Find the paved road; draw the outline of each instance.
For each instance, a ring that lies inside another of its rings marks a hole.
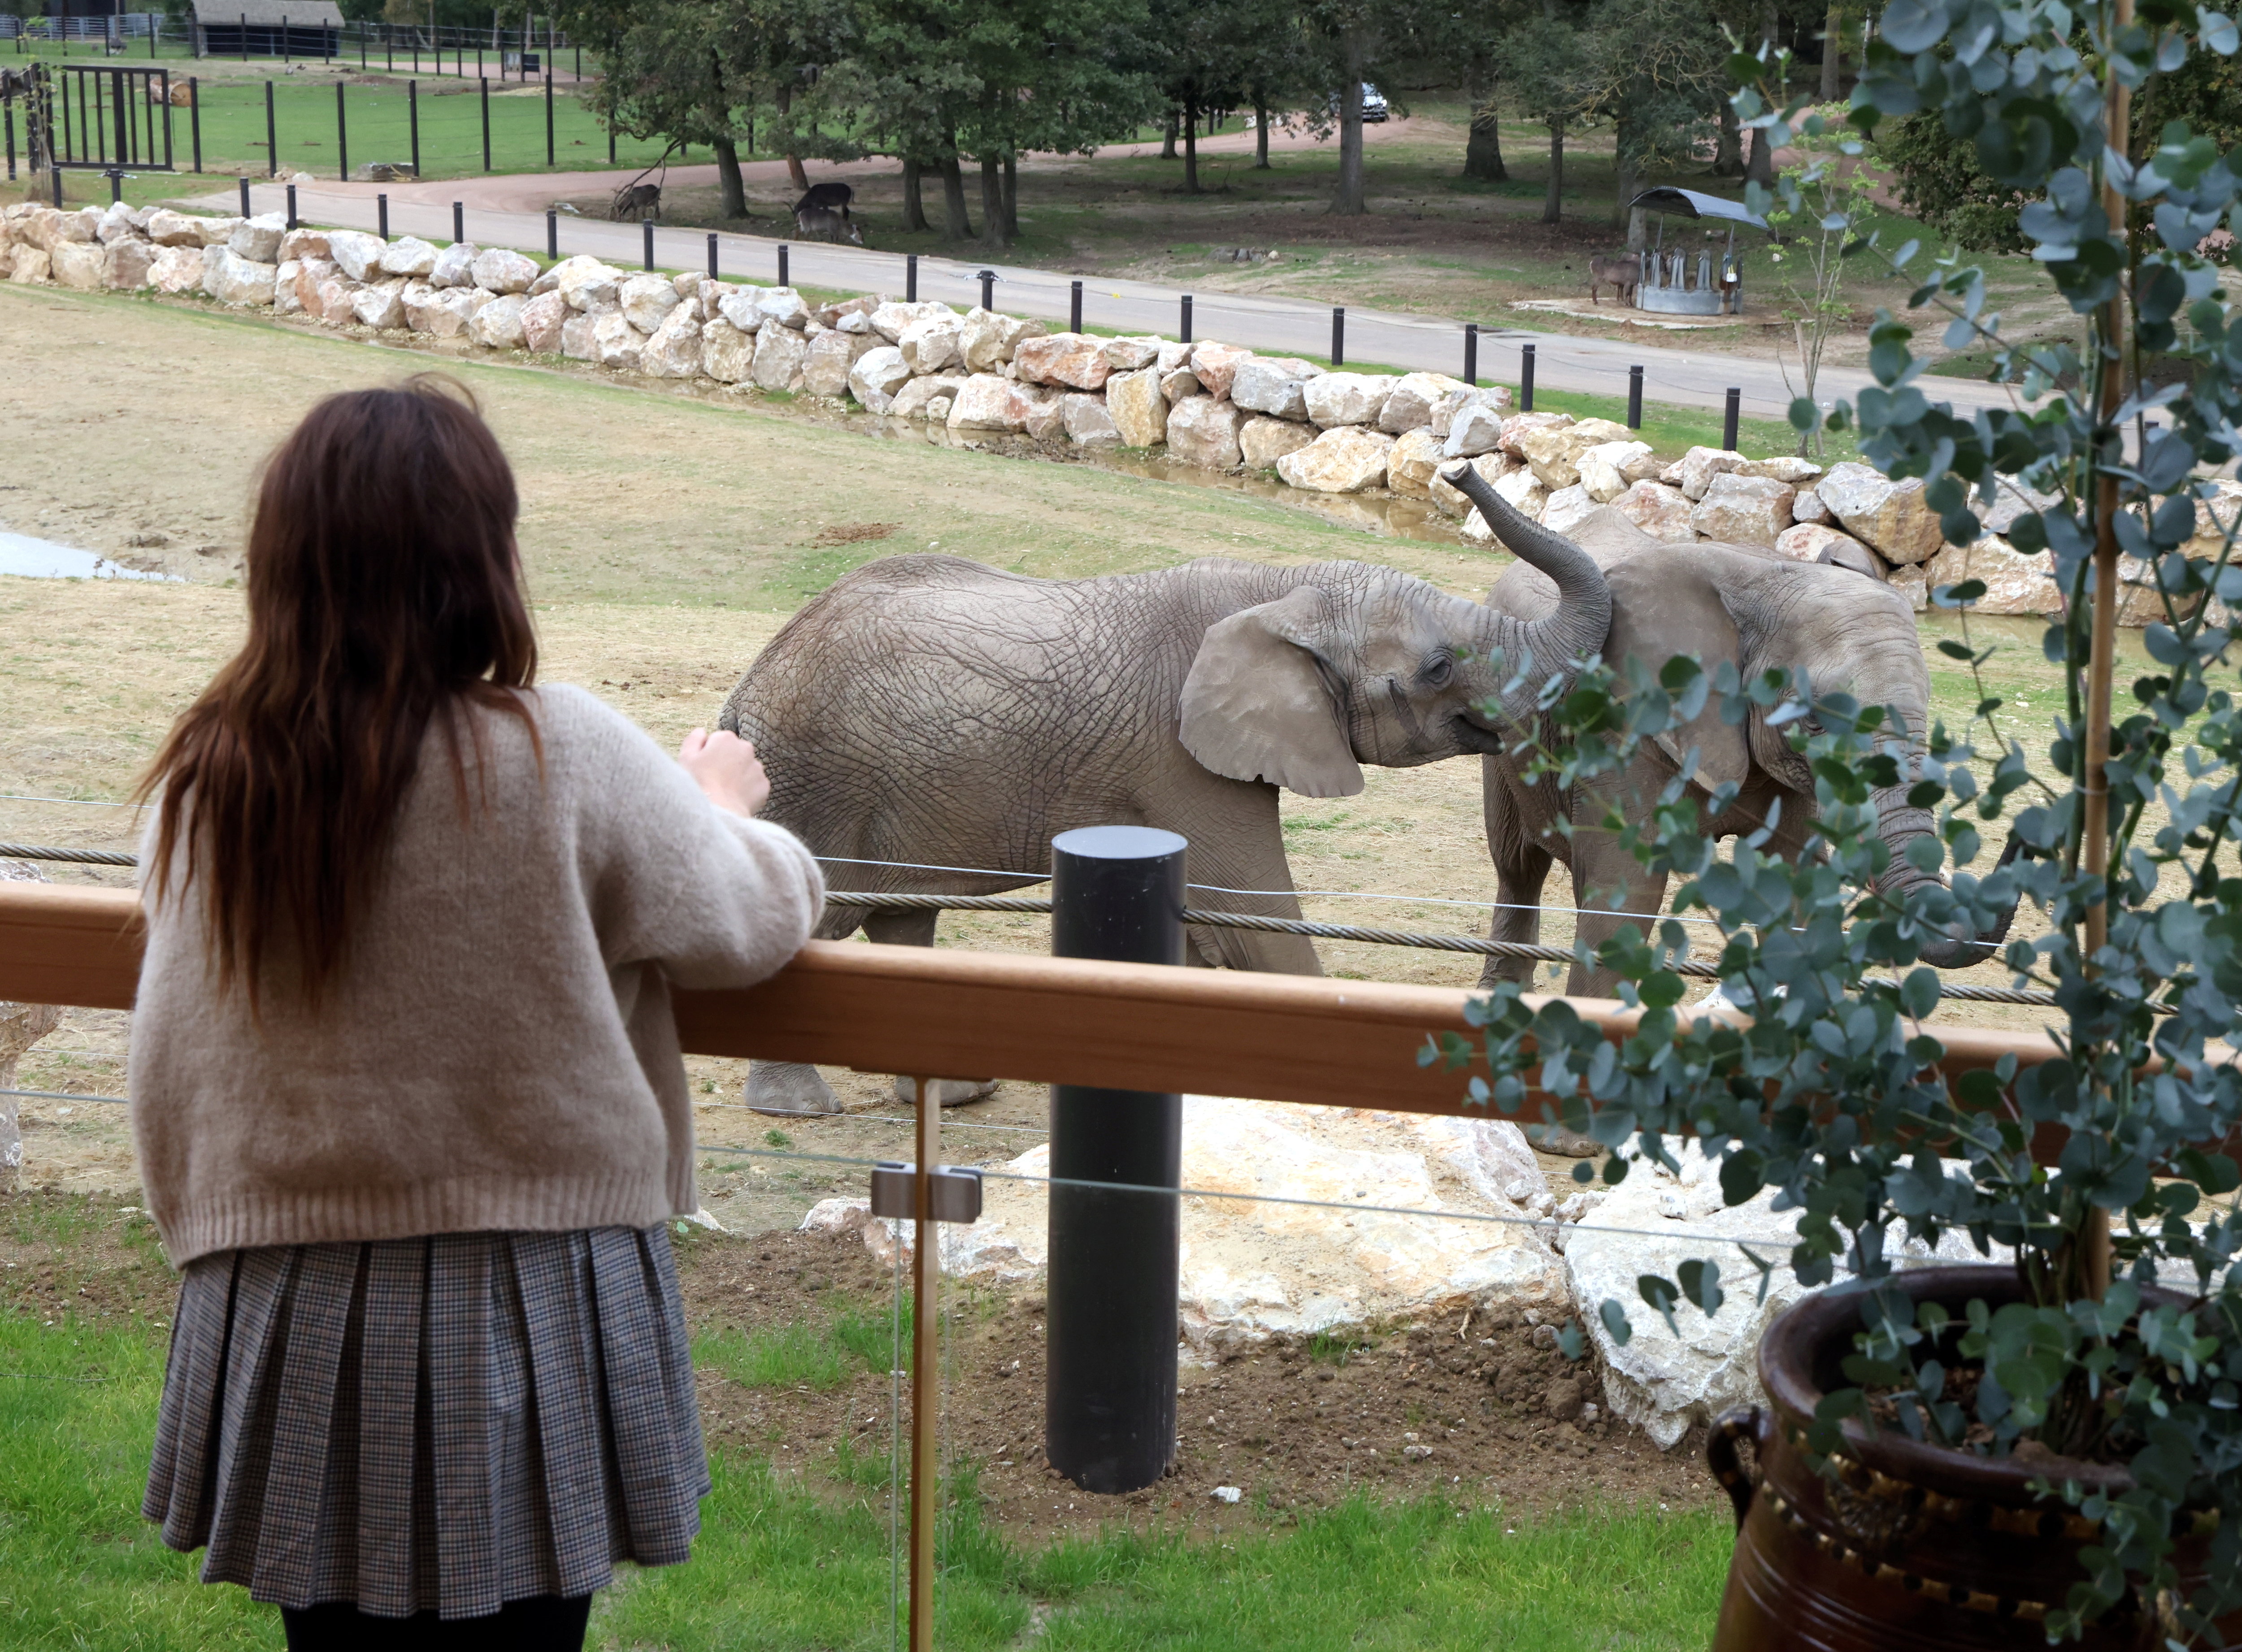
[[[1746,417],[1782,419],[1791,398],[1776,364],[1715,351],[1556,335],[1500,325],[1481,329],[1478,367],[1483,380],[1517,384],[1523,346],[1534,347],[1539,387],[1624,397],[1630,365],[1643,365],[1648,399],[1685,407],[1719,408],[1729,386],[1741,388]],[[1328,357],[1332,343],[1332,311],[1298,299],[1230,293],[1193,295],[1192,337],[1239,344],[1266,353]],[[918,264],[918,295],[964,307],[978,301],[980,270],[994,270],[996,308],[1064,324],[1070,315],[1071,277],[1049,271],[923,256]],[[1463,326],[1455,319],[1351,309],[1345,319],[1345,352],[1350,360],[1453,373],[1462,371]],[[790,280],[834,291],[904,292],[904,259],[898,254],[798,242],[789,249]],[[1177,336],[1182,293],[1153,283],[1098,277],[1084,281],[1084,318],[1088,325]],[[371,230],[377,226],[377,186],[324,183],[298,186],[298,215],[307,222]],[[637,265],[645,255],[641,226],[562,215],[557,224],[561,254],[590,253],[619,265]],[[452,208],[424,194],[441,185],[390,188],[389,230],[444,243],[453,238]],[[547,229],[542,213],[481,210],[465,212],[466,237],[481,244],[542,251]],[[776,280],[777,244],[765,238],[719,235],[719,269],[728,278],[769,283]],[[653,257],[658,268],[698,268],[708,262],[708,232],[655,227]],[[2005,391],[1974,381],[1941,379],[1936,393],[1963,408],[2009,405]],[[1853,396],[1872,381],[1864,371],[1824,369],[1818,389],[1822,398]],[[257,211],[285,211],[283,186],[257,184],[251,193]]]

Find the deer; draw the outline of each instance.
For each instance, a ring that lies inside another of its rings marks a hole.
[[[795,205],[793,211],[798,220],[806,211],[819,209],[836,211],[843,219],[851,217],[853,188],[846,182],[832,181],[811,185]]]
[[[844,214],[825,207],[797,207],[795,215],[798,233],[805,238],[867,247],[861,226]]]
[[[1615,293],[1622,302],[1628,301],[1639,285],[1641,279],[1641,258],[1639,254],[1629,253],[1618,256],[1595,255],[1591,259],[1591,297],[1593,304],[1600,304],[1600,286],[1608,283],[1614,287]]]
[[[615,192],[611,207],[611,220],[620,221],[626,217],[642,221],[648,214],[659,218],[661,191],[660,184],[625,184]]]

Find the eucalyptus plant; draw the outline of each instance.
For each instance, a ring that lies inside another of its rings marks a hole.
[[[1715,922],[1722,993],[1741,1016],[1684,1008],[1688,936],[1677,915],[1605,944],[1640,1026],[1617,1043],[1560,1001],[1536,1006],[1507,985],[1475,1005],[1476,1039],[1451,1038],[1426,1059],[1485,1062],[1472,1095],[1508,1112],[1527,1106],[1533,1065],[1564,1124],[1670,1166],[1678,1139],[1698,1137],[1732,1206],[1768,1190],[1798,1221],[1789,1258],[1708,1257],[1638,1287],[1655,1313],[1688,1299],[1708,1314],[1775,1268],[1863,1294],[1864,1331],[1809,1442],[1826,1461],[1878,1397],[1910,1435],[1963,1451],[2125,1463],[2132,1488],[2112,1496],[2054,1477],[2044,1489],[2101,1521],[2101,1538],[2048,1630],[2062,1640],[2125,1601],[2160,1597],[2184,1646],[2242,1603],[2242,1295],[2237,1166],[2221,1151],[2242,1120],[2232,1046],[2242,1020],[2242,870],[2232,844],[2242,800],[2242,728],[2229,604],[2242,605],[2233,507],[2217,508],[2213,475],[2242,451],[2242,324],[2198,246],[2237,219],[2239,160],[2179,124],[2137,131],[2133,103],[2198,55],[2236,52],[2229,18],[2165,0],[1891,0],[1843,124],[1769,99],[1785,65],[1769,50],[1734,57],[1738,116],[1775,144],[1836,135],[1859,157],[1885,118],[1931,111],[1997,183],[2021,192],[2031,253],[2077,319],[2076,342],[2013,342],[1989,305],[1984,272],[1957,256],[1856,232],[1848,251],[1914,280],[1906,318],[1879,311],[1870,335],[1873,386],[1826,416],[1802,398],[1793,425],[1855,430],[1863,456],[1893,478],[1919,478],[1950,543],[1971,545],[2004,492],[2035,505],[2005,529],[2015,550],[2044,554],[2066,605],[2041,644],[2065,688],[2053,726],[2034,728],[1983,686],[1990,654],[1967,622],[1984,585],[1969,579],[1933,593],[1962,623],[1938,645],[1979,686],[1963,726],[1915,729],[1827,686],[1671,662],[1606,664],[1544,690],[1540,723],[1520,736],[1541,784],[1577,786],[1706,708],[1779,732],[1817,806],[1806,852],[1787,861],[1769,850],[1775,819],[1724,853],[1702,829],[1734,796],[1693,787],[1692,768],[1596,825],[1681,880],[1672,907]],[[1944,1076],[1937,977],[1918,957],[1935,938],[1977,934],[2020,895],[2031,921],[1997,951],[2015,985],[2048,992],[2051,1059]],[[1899,1288],[1900,1241],[1961,1236],[1980,1255],[2014,1259],[2024,1300],[1953,1322]],[[1921,323],[1942,326],[1945,348],[1987,351],[2012,405],[1965,415],[1934,400],[1913,344]],[[1898,784],[1940,826],[1908,853],[1943,880],[1886,880],[1890,852],[1873,830],[1873,793]],[[2113,714],[2114,615],[2125,574],[2159,611],[2143,639],[2152,663]],[[2207,1585],[2181,1590],[2175,1544],[2214,1509]],[[1966,1404],[1944,1366],[1959,1360],[1983,1370]],[[1604,1302],[1607,1334],[1630,1337],[1629,1304]],[[2055,1163],[2035,1162],[2037,1136],[2061,1140]]]

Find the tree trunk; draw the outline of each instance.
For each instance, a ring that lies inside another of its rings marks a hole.
[[[1557,224],[1561,219],[1565,124],[1561,117],[1549,121],[1550,145],[1550,159],[1547,189],[1541,222]]]
[[[985,250],[1000,251],[1004,244],[1001,164],[999,157],[993,149],[984,148],[978,160],[983,219],[981,240]]]
[[[1746,180],[1770,186],[1774,180],[1773,152],[1767,129],[1762,128],[1754,130],[1745,174]]]
[[[1198,112],[1195,97],[1186,97],[1184,107],[1182,125],[1183,130],[1185,175],[1185,192],[1195,195],[1200,192],[1198,174],[1196,150]]]
[[[1626,223],[1631,215],[1631,204],[1638,191],[1640,169],[1638,159],[1630,149],[1628,123],[1622,117],[1616,136],[1615,171],[1616,190],[1611,221],[1615,225]]]
[[[1359,30],[1348,30],[1343,37],[1342,62],[1345,78],[1340,93],[1339,125],[1340,142],[1339,182],[1329,211],[1338,215],[1355,216],[1366,213],[1363,160],[1362,97],[1363,43]]]
[[[1491,87],[1484,99],[1475,104],[1471,117],[1464,171],[1467,177],[1486,181],[1505,181],[1508,176],[1500,150],[1495,91]]]
[[[904,227],[909,231],[924,231],[930,227],[924,213],[922,187],[922,164],[917,159],[906,156],[902,160]]]
[[[787,117],[790,110],[791,87],[782,84],[776,94],[776,106],[781,125],[786,131],[786,148],[785,157],[792,186],[796,191],[805,191],[809,187],[803,163],[793,149],[794,139]]]
[[[1257,102],[1255,105],[1256,126],[1256,158],[1253,170],[1270,170],[1268,130],[1270,121],[1269,110],[1265,104]]]
[[[1003,212],[1004,232],[1008,243],[1017,240],[1019,234],[1017,204],[1017,152],[1007,148],[1003,158]]]
[[[1843,17],[1840,7],[1833,3],[1828,9],[1825,19],[1819,94],[1821,101],[1825,104],[1836,101],[1840,96],[1842,68],[1842,43],[1843,30]]]
[[[1716,151],[1713,170],[1716,177],[1737,177],[1743,170],[1741,130],[1735,110],[1726,98],[1722,98],[1719,106]]]
[[[944,237],[951,241],[962,241],[971,237],[974,233],[968,212],[965,191],[959,157],[954,149],[943,157],[940,164],[943,178],[945,217]]]
[[[727,134],[711,141],[719,177],[721,196],[720,216],[726,220],[745,219],[748,216],[740,163],[735,140]]]
[[[1171,108],[1167,114],[1164,129],[1163,144],[1160,157],[1165,160],[1177,159],[1178,118],[1176,111]]]

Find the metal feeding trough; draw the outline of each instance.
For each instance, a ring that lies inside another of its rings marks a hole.
[[[1631,209],[1657,215],[1657,235],[1654,244],[1641,251],[1641,271],[1635,298],[1635,307],[1650,312],[1690,316],[1714,316],[1742,312],[1742,267],[1735,249],[1735,227],[1740,224],[1767,231],[1766,220],[1736,202],[1669,185],[1647,191],[1632,199]],[[1716,257],[1709,244],[1692,251],[1662,245],[1668,216],[1727,223],[1727,243]]]

